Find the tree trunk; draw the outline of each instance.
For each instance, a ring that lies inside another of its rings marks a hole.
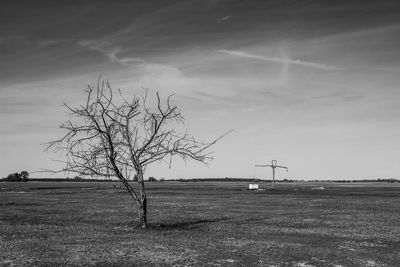
[[[139,208],[139,224],[141,228],[147,228],[147,202],[146,195],[142,195],[141,200],[142,203],[141,204]]]
[[[140,198],[139,217],[139,224],[141,228],[147,228],[147,200],[146,195],[144,182],[143,171],[141,170],[140,169],[137,173],[139,185]]]

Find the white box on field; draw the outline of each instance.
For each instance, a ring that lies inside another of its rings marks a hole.
[[[249,190],[255,190],[259,189],[259,188],[258,184],[249,184]]]

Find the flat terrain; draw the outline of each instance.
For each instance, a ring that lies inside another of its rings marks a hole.
[[[169,182],[148,184],[150,229],[144,230],[136,228],[137,211],[133,202],[122,189],[112,187],[110,183],[82,182],[30,182],[26,183],[0,183],[0,266],[68,266],[83,265],[112,266],[400,266],[400,184],[370,183],[366,184],[312,183],[302,183],[278,184],[277,190],[247,191],[247,183],[219,182]],[[261,183],[261,188],[268,188],[271,184]]]

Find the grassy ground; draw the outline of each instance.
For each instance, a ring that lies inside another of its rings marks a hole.
[[[319,184],[303,183],[279,184],[277,190],[248,191],[246,183],[205,182],[189,183],[169,182],[149,184],[149,218],[151,227],[146,230],[135,228],[137,212],[133,202],[125,192],[106,183],[51,183],[30,182],[26,183],[0,183],[0,266],[63,266],[86,265],[111,266],[400,266],[400,184]],[[261,188],[267,188],[270,184],[261,184]]]

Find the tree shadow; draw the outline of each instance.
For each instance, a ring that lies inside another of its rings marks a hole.
[[[229,219],[228,217],[219,217],[221,218],[201,219],[192,219],[176,222],[170,222],[158,224],[154,224],[150,223],[148,226],[148,229],[159,230],[188,230],[195,229],[201,227],[202,224],[206,224],[218,222],[225,221]]]

